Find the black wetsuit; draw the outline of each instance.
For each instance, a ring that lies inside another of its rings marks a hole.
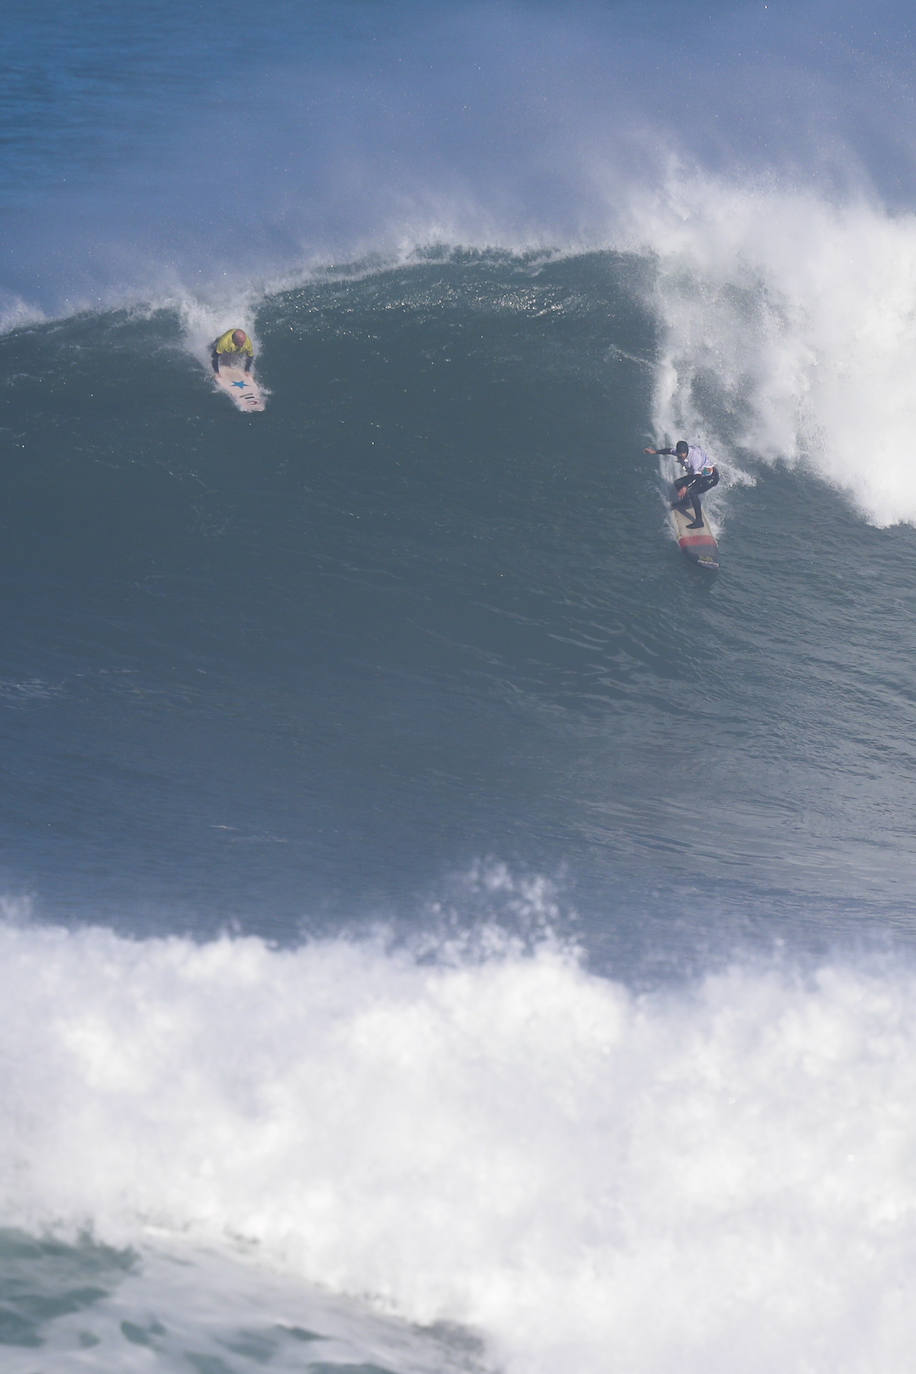
[[[692,504],[694,515],[694,521],[698,526],[703,520],[702,511],[699,497],[719,483],[718,469],[712,464],[712,472],[688,472],[676,478],[674,483],[677,493],[677,500],[672,503],[673,508],[685,509],[688,503]],[[674,448],[656,450],[660,454],[673,456],[686,463],[686,459],[680,457]]]

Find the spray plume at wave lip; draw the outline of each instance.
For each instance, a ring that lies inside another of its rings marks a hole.
[[[561,21],[542,6],[392,11],[383,27],[361,6],[345,7],[335,24],[320,10],[298,20],[278,5],[249,49],[223,36],[206,62],[203,30],[166,3],[183,58],[159,83],[161,62],[141,23],[127,35],[121,70],[102,67],[106,38],[93,7],[44,28],[40,10],[19,18],[31,57],[8,99],[14,130],[2,208],[8,228],[2,311],[6,328],[74,310],[131,304],[166,305],[205,323],[188,338],[197,353],[205,333],[241,312],[250,324],[259,299],[335,262],[404,261],[431,243],[570,253],[602,248],[649,253],[659,260],[657,311],[665,339],[655,410],[659,430],[689,429],[719,448],[737,478],[748,468],[737,449],[768,462],[808,463],[879,526],[913,521],[916,510],[902,455],[915,426],[905,368],[916,337],[911,220],[898,192],[913,153],[900,134],[910,102],[893,6],[864,26],[853,11],[807,7],[791,18],[746,5],[701,21],[693,12],[574,9]],[[670,40],[662,51],[655,36],[661,21]],[[65,174],[51,176],[57,146]]]
[[[488,1367],[545,1372],[570,1359],[586,1374],[607,1368],[608,1351],[632,1370],[687,1369],[728,1369],[738,1348],[745,1368],[765,1371],[817,1349],[821,1367],[906,1369],[906,1273],[913,1194],[911,1177],[914,1022],[912,972],[824,966],[805,979],[778,969],[735,969],[682,988],[639,996],[586,972],[573,953],[548,940],[526,952],[492,934],[489,955],[418,960],[375,941],[325,940],[282,951],[247,938],[125,940],[105,931],[38,928],[27,922],[0,927],[5,1006],[2,1094],[17,1135],[5,1138],[0,1166],[5,1218],[13,1225],[73,1236],[88,1223],[98,1243],[160,1251],[215,1247],[228,1261],[240,1240],[258,1260],[263,1288],[272,1269],[358,1295],[414,1323],[460,1322],[484,1336]]]
[[[737,187],[679,174],[660,204],[653,247],[657,255],[656,308],[664,332],[655,402],[659,427],[667,432],[698,431],[727,451],[737,449],[766,462],[803,465],[852,498],[859,511],[877,526],[916,522],[916,502],[908,464],[916,411],[907,377],[916,345],[916,236],[909,216],[888,216],[862,201],[839,207],[812,194],[781,192],[770,187]]]
[[[8,105],[13,138],[3,204],[12,217],[6,286],[16,295],[40,289],[43,309],[159,290],[172,274],[188,288],[217,286],[222,274],[263,278],[317,259],[342,261],[434,241],[514,248],[608,246],[629,203],[643,203],[673,154],[703,172],[740,182],[760,172],[842,194],[858,184],[894,185],[874,153],[876,120],[895,128],[907,88],[873,30],[843,32],[841,15],[811,43],[800,14],[792,24],[743,5],[702,24],[688,11],[578,6],[558,17],[542,6],[391,7],[382,22],[359,4],[294,16],[285,5],[267,6],[258,36],[245,45],[196,23],[184,7],[166,3],[124,35],[121,62],[106,67],[108,35],[94,6],[23,23],[21,39],[31,58]],[[145,28],[170,20],[180,61],[166,60]],[[657,44],[658,23],[666,23],[667,44]]]

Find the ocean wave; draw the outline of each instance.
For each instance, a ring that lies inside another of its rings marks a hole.
[[[826,32],[816,3],[786,16],[740,6],[710,29],[664,11],[669,43],[658,46],[656,13],[580,5],[561,21],[540,5],[431,7],[400,4],[378,25],[355,6],[283,21],[243,52],[227,41],[210,57],[211,34],[161,0],[158,18],[171,17],[182,37],[181,73],[168,73],[169,98],[151,114],[148,91],[157,74],[157,50],[131,29],[121,44],[146,79],[125,87],[116,61],[98,86],[91,109],[72,104],[86,61],[98,70],[109,36],[91,23],[68,35],[28,29],[35,68],[53,67],[56,78],[21,91],[32,119],[15,148],[29,195],[12,183],[3,200],[10,246],[0,298],[0,328],[122,307],[176,310],[197,357],[228,318],[255,328],[259,308],[278,294],[341,271],[382,270],[455,250],[571,256],[630,251],[657,262],[656,288],[648,300],[663,334],[654,410],[660,432],[685,431],[716,449],[728,481],[749,480],[755,462],[809,467],[880,527],[916,520],[916,504],[903,455],[915,420],[905,369],[914,344],[912,210],[900,188],[908,179],[908,60],[880,25],[835,6]],[[225,96],[241,84],[246,96],[239,110]],[[680,83],[687,70],[692,91],[685,110]],[[110,131],[122,122],[130,149]]]

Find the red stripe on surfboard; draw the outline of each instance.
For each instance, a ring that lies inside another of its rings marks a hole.
[[[679,544],[681,548],[701,546],[706,546],[717,547],[716,541],[711,535],[702,534],[698,535],[686,536],[679,537]]]

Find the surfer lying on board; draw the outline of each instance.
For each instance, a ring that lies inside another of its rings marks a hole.
[[[687,527],[695,530],[704,524],[699,496],[719,483],[719,475],[717,469],[703,449],[696,445],[690,445],[683,439],[676,443],[675,448],[645,448],[644,453],[675,456],[686,471],[674,481],[677,497],[671,508],[686,511],[687,504],[692,504],[695,519]]]
[[[218,374],[220,369],[220,359],[238,356],[245,358],[244,366],[246,374],[251,371],[253,360],[253,346],[251,340],[241,328],[228,330],[211,344],[211,360],[214,372]]]

